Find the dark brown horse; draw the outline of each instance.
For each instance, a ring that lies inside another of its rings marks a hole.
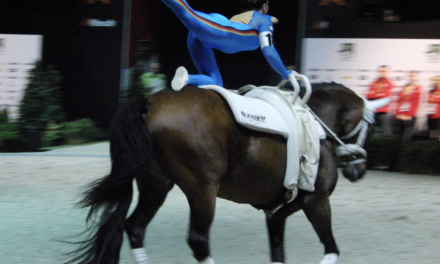
[[[210,256],[209,233],[214,214],[217,197],[240,203],[246,203],[268,212],[284,201],[286,190],[283,185],[286,165],[286,141],[282,136],[249,130],[237,124],[223,98],[213,91],[192,87],[187,87],[178,92],[167,90],[128,104],[118,113],[113,122],[110,141],[112,166],[110,174],[91,184],[80,204],[84,207],[91,207],[87,221],[98,217],[92,227],[97,228],[74,254],[74,259],[67,263],[118,263],[124,229],[127,232],[137,263],[147,263],[146,253],[143,249],[144,234],[147,226],[163,203],[169,191],[177,184],[187,197],[190,207],[190,226],[188,243],[199,263],[215,263]],[[266,214],[270,241],[272,263],[284,263],[283,235],[286,217],[302,209],[325,247],[325,256],[321,263],[330,264],[336,263],[339,253],[332,231],[329,197],[335,188],[338,176],[337,167],[333,154],[336,136],[344,136],[353,131],[363,119],[364,101],[350,90],[336,83],[314,85],[308,105],[334,133],[321,142],[321,156],[314,193],[300,190],[296,199],[273,214]],[[366,171],[365,162],[349,163],[344,170],[345,177],[352,181],[360,179]],[[132,183],[135,178],[139,189],[139,203],[130,218],[126,218],[133,194]]]

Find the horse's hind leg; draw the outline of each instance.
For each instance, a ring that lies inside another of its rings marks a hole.
[[[172,188],[174,184],[169,180],[161,176],[154,175],[150,175],[149,172],[142,171],[137,175],[136,179],[139,191],[139,200],[136,208],[128,219],[125,226],[125,230],[128,236],[132,250],[133,256],[136,264],[148,264],[148,259],[147,254],[143,244],[146,228],[156,213],[163,203],[168,193]]]
[[[201,183],[191,188],[181,187],[187,197],[190,207],[190,227],[188,239],[188,243],[192,250],[193,250],[194,256],[201,264],[214,264],[214,260],[210,257],[209,238],[209,230],[214,217],[216,198],[218,190],[216,187],[208,183]]]

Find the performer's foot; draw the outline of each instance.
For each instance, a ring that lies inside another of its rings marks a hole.
[[[173,90],[178,91],[188,84],[189,76],[188,72],[185,67],[181,66],[176,70],[176,72],[171,84]]]

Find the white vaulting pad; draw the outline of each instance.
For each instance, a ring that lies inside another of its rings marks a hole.
[[[228,103],[237,122],[242,125],[250,129],[270,133],[279,134],[287,138],[289,133],[289,132],[283,118],[277,110],[273,106],[266,102],[259,99],[244,97],[219,86],[212,85],[199,86],[204,89],[214,90],[224,97]]]
[[[314,185],[316,178],[318,168],[318,164],[303,163],[300,167],[301,156],[305,155],[311,159],[308,160],[315,160],[319,161],[319,155],[320,139],[325,138],[325,132],[321,126],[311,115],[309,111],[305,111],[307,116],[308,114],[311,125],[310,129],[312,133],[308,138],[304,137],[304,124],[296,120],[290,104],[276,92],[262,89],[255,89],[249,92],[244,96],[239,95],[222,87],[214,85],[206,85],[199,88],[214,90],[224,97],[228,103],[235,118],[238,123],[250,129],[270,133],[279,134],[287,139],[287,164],[284,185],[287,189],[291,189],[296,186],[301,189],[309,191],[314,191]],[[313,151],[305,153],[300,153],[299,141],[311,140],[313,139],[318,148],[317,151]],[[300,108],[303,113],[305,108]]]

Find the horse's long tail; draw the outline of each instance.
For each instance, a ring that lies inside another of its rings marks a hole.
[[[134,101],[129,103],[119,111],[113,121],[110,136],[110,149],[112,162],[112,166],[110,174],[102,178],[91,183],[83,194],[83,199],[77,204],[82,207],[90,207],[87,219],[87,223],[92,222],[90,227],[85,231],[91,233],[85,241],[79,242],[81,246],[76,250],[70,254],[75,257],[67,263],[93,264],[102,263],[110,264],[119,262],[120,247],[122,243],[124,227],[128,211],[131,203],[133,192],[133,182],[136,170],[150,158],[152,147],[150,136],[145,128],[142,116],[148,110],[149,102],[145,99]]]

